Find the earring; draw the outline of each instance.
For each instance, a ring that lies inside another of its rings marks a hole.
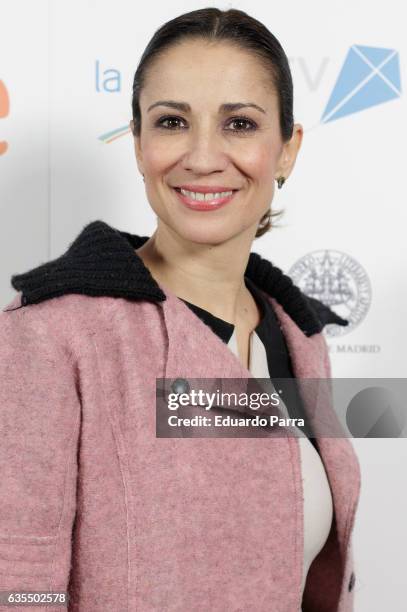
[[[144,183],[145,181],[144,174],[142,174],[143,178]]]
[[[277,179],[278,187],[280,189],[281,189],[286,180],[285,177],[282,176]]]

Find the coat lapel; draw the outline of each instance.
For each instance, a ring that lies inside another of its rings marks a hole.
[[[213,393],[218,388],[225,392],[233,390],[237,393],[246,391],[246,380],[253,377],[251,373],[240,361],[218,335],[213,332],[186,304],[170,291],[162,288],[166,295],[166,300],[160,303],[164,314],[167,337],[167,356],[164,376],[169,384],[176,378],[186,378],[191,386],[194,386],[193,379],[199,379],[198,387],[208,393]],[[226,379],[235,379],[229,387]]]
[[[286,340],[306,414],[310,417],[321,456],[332,492],[339,544],[342,554],[345,555],[360,486],[359,465],[351,443],[344,437],[328,437],[318,434],[318,426],[321,416],[320,409],[316,415],[317,419],[313,422],[315,399],[324,406],[324,426],[327,419],[331,428],[338,424],[330,404],[329,387],[322,383],[322,402],[320,385],[318,388],[318,397],[314,398],[315,385],[302,387],[300,379],[327,379],[330,375],[329,367],[326,359],[327,350],[324,337],[320,333],[307,337],[275,299],[267,296],[272,304]],[[196,316],[186,304],[171,292],[163,288],[167,299],[161,302],[167,336],[167,356],[165,365],[164,376],[169,382],[179,377],[189,380],[200,379],[200,388],[212,393],[221,383],[223,391],[227,386],[227,379],[242,379],[242,387],[238,388],[237,381],[233,380],[233,390],[237,392],[246,390],[246,380],[255,378],[232,352],[229,347]],[[292,448],[293,469],[300,460],[297,438],[292,436],[288,438]],[[296,472],[298,494],[302,496],[301,474],[299,468]]]

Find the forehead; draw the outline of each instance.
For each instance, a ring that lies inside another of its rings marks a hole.
[[[210,93],[214,99],[225,98],[230,98],[234,95],[239,96],[239,101],[243,98],[252,99],[256,97],[255,101],[263,105],[273,106],[275,102],[275,93],[272,82],[272,75],[252,53],[225,42],[210,43],[202,40],[187,40],[168,49],[150,65],[143,89],[140,96],[140,102],[149,103],[160,97],[178,99],[180,95],[199,98],[203,95]]]

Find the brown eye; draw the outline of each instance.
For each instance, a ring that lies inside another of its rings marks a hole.
[[[257,126],[253,121],[245,117],[235,117],[230,120],[230,124],[235,124],[239,126],[243,126],[243,128],[239,127],[238,129],[232,129],[231,131],[243,132],[247,132],[255,130]]]
[[[168,117],[163,117],[158,120],[156,124],[158,127],[162,127],[165,129],[172,130],[176,130],[180,128],[175,125],[174,127],[174,123],[175,123],[183,120],[179,117],[173,116],[166,116]],[[170,125],[165,125],[164,126],[165,122],[169,122]]]

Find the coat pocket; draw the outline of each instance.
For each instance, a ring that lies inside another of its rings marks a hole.
[[[52,567],[54,556],[54,552],[57,540],[57,536],[31,536],[9,535],[11,536],[0,535],[0,585],[9,587],[11,582],[21,587],[23,583],[29,588],[36,588],[42,585],[48,585],[49,579],[52,573]],[[7,585],[3,584],[7,581]]]

